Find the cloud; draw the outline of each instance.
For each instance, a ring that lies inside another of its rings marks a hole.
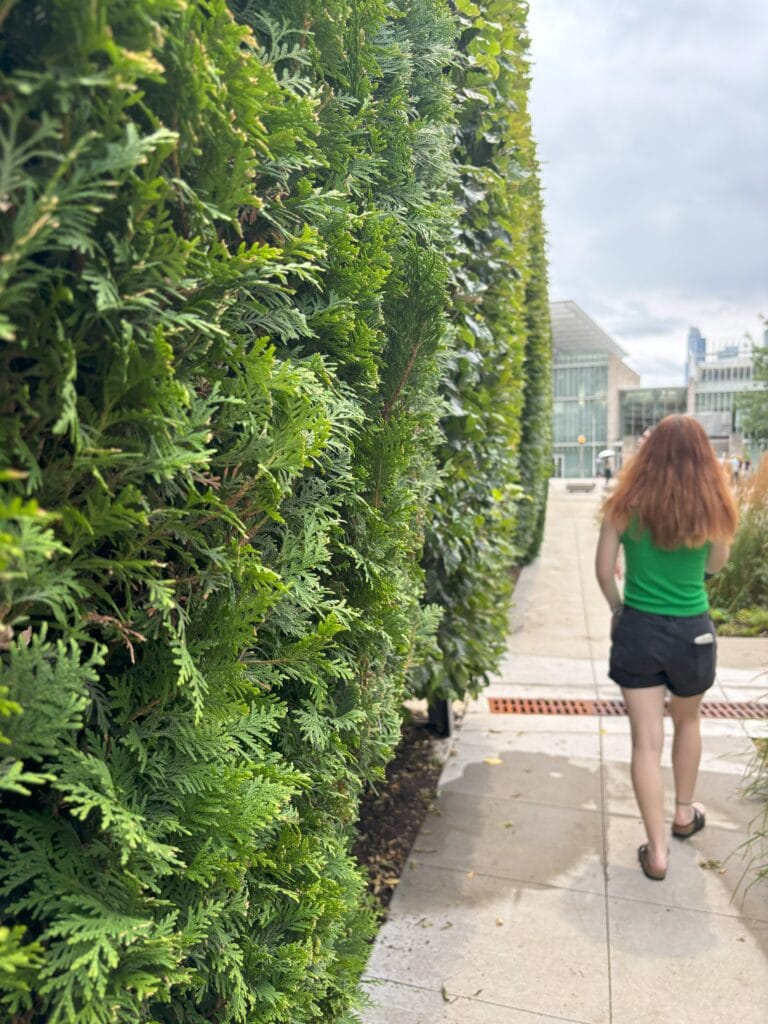
[[[596,317],[603,308],[621,331],[617,339],[645,365],[655,342],[667,350],[673,329],[684,348],[687,323],[699,323],[704,333],[737,334],[753,328],[756,314],[768,311],[768,247],[765,240],[768,206],[764,177],[768,161],[768,123],[763,109],[768,90],[768,68],[763,45],[768,35],[768,6],[761,0],[742,0],[738,5],[718,0],[650,0],[609,5],[595,0],[535,0],[530,11],[533,62],[532,113],[542,167],[553,299],[572,298]]]
[[[651,313],[645,303],[639,302],[632,302],[623,307],[620,312],[614,312],[612,316],[613,324],[612,330],[626,340],[629,339],[674,333],[679,334],[689,326],[683,318],[667,315],[661,316]]]
[[[764,322],[755,311],[746,311],[739,305],[716,299],[687,298],[668,291],[631,293],[615,300],[602,296],[596,298],[590,314],[629,354],[628,363],[641,375],[642,383],[648,386],[681,385],[684,381],[687,356],[687,335],[689,326],[697,325],[713,347],[740,342],[748,334],[757,345],[763,342]]]

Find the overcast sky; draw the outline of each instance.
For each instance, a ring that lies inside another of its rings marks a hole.
[[[688,326],[695,325],[712,341],[738,340],[747,332],[761,342],[763,326],[760,314],[768,315],[768,0],[530,0],[529,22],[532,56],[532,116],[542,169],[549,248],[551,300],[572,299],[617,340],[646,384],[682,383]]]

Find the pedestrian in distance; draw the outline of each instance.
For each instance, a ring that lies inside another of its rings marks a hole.
[[[639,863],[646,877],[659,881],[665,878],[668,862],[661,763],[667,690],[673,727],[672,764],[676,804],[671,828],[673,837],[686,840],[705,826],[705,809],[693,799],[701,754],[700,707],[704,692],[715,682],[716,642],[704,576],[718,571],[726,563],[737,524],[737,510],[724,468],[719,461],[702,426],[691,416],[672,415],[660,421],[619,474],[615,488],[604,503],[595,563],[598,582],[612,612],[609,676],[621,687],[631,727],[631,780],[648,839],[638,850]],[[624,594],[622,599],[614,572],[620,548],[625,552]]]

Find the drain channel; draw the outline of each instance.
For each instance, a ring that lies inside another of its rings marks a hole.
[[[489,713],[506,714],[577,716],[622,716],[627,714],[623,701],[617,700],[541,698],[488,697]],[[712,701],[702,703],[700,711],[703,718],[716,719],[759,719],[768,718],[768,702],[752,701],[746,702]]]

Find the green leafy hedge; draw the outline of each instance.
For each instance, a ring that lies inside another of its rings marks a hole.
[[[458,103],[455,157],[460,174],[456,197],[462,214],[454,247],[451,310],[456,335],[443,386],[448,411],[443,420],[444,441],[440,448],[441,482],[433,498],[425,548],[428,598],[444,610],[439,632],[440,658],[429,658],[415,672],[418,690],[433,699],[478,692],[504,652],[513,582],[512,565],[533,558],[540,546],[551,461],[551,345],[538,171],[527,103],[528,75],[525,3],[459,1],[459,56],[454,67]]]
[[[547,362],[545,283],[535,166],[527,116],[494,110],[501,134],[493,157],[485,155],[470,85],[503,78],[525,111],[524,4],[498,5],[500,26],[479,26],[474,7],[460,16],[443,0],[295,2],[200,0],[14,0],[0,7],[0,253],[0,713],[5,744],[0,750],[0,1007],[13,1024],[344,1021],[350,1016],[374,921],[348,850],[362,786],[380,774],[399,736],[399,709],[407,686],[433,694],[473,686],[501,647],[504,615],[471,592],[485,565],[505,573],[534,536],[543,504]],[[441,616],[471,640],[469,658],[437,629]],[[518,460],[520,437],[541,445],[542,462]],[[490,182],[488,209],[469,195],[478,176]],[[531,529],[516,515],[520,498],[531,513]],[[501,579],[493,600],[507,600],[510,585]]]

